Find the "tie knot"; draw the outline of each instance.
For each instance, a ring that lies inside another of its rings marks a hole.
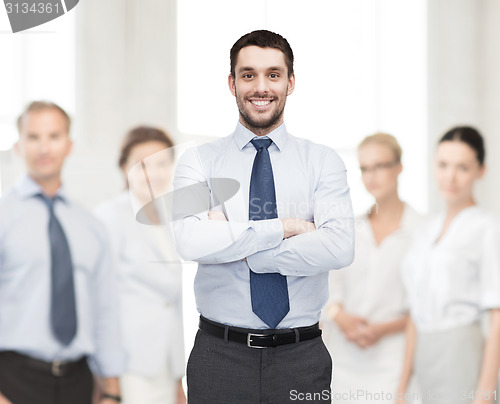
[[[43,200],[47,206],[50,211],[51,209],[52,211],[55,200],[59,197],[56,196],[52,197],[49,197],[43,193],[40,193],[36,195]]]
[[[258,151],[264,148],[267,150],[270,145],[271,145],[272,141],[272,140],[268,138],[266,139],[252,139],[251,142],[257,150]]]

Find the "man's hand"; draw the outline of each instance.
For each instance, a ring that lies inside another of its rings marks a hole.
[[[284,239],[297,235],[305,233],[316,230],[315,224],[302,219],[296,218],[286,218],[281,220],[283,225],[284,233]],[[227,219],[222,211],[218,210],[213,210],[208,212],[208,216],[209,220],[223,221],[227,221]],[[246,261],[246,258],[242,260]]]
[[[13,403],[4,396],[0,393],[0,404],[11,404]]]
[[[218,210],[208,211],[208,216],[209,220],[227,221],[227,219],[222,211]]]
[[[101,379],[102,384],[101,386],[102,390],[101,391],[114,396],[121,396],[120,392],[119,379],[116,377],[110,377]],[[103,398],[105,397],[99,399],[99,404],[117,404],[117,401],[111,398]]]
[[[297,235],[305,233],[316,230],[314,223],[309,222],[305,220],[297,218],[286,218],[281,220],[283,225],[284,233],[284,239]]]
[[[177,386],[176,399],[176,404],[186,404],[186,398],[182,384],[182,380],[178,380]]]

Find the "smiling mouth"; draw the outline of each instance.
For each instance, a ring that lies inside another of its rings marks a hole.
[[[266,106],[270,104],[273,101],[271,100],[251,100],[250,102],[254,105],[260,107]]]

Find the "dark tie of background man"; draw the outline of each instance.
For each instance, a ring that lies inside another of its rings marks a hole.
[[[58,198],[49,198],[43,194],[39,194],[47,206],[49,213],[49,221],[48,230],[50,243],[51,257],[51,325],[55,336],[63,345],[69,345],[76,334],[77,324],[75,294],[73,274],[73,267],[69,245],[66,236],[62,227],[54,212],[54,204]]]

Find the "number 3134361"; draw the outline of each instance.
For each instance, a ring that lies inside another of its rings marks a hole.
[[[42,2],[30,4],[26,3],[5,3],[6,9],[8,14],[14,13],[17,14],[50,14],[54,13],[59,14],[59,3],[40,3]]]

